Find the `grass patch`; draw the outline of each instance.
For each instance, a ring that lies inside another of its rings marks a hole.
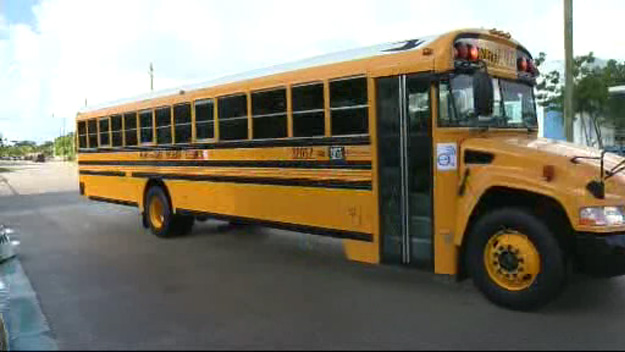
[[[0,167],[0,173],[9,172],[13,171],[12,170],[12,169]]]

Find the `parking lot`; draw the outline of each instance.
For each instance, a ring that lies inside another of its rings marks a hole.
[[[484,299],[469,281],[458,283],[427,273],[399,267],[367,265],[345,261],[340,241],[277,230],[255,227],[231,228],[225,222],[211,221],[197,225],[190,236],[166,240],[154,238],[141,227],[136,209],[87,201],[78,195],[76,167],[69,163],[2,162],[0,166],[13,171],[0,173],[0,222],[12,227],[21,242],[19,259],[37,295],[42,310],[61,349],[232,349],[484,349],[501,350],[536,348],[561,349],[622,349],[625,344],[625,278],[598,280],[575,276],[563,296],[545,309],[534,313],[519,313],[495,307]]]

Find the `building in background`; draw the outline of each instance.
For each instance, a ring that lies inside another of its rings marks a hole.
[[[610,87],[609,91],[611,103],[614,107],[623,107],[622,110],[618,108],[614,111],[618,114],[618,119],[625,120],[625,85]],[[614,138],[615,140],[615,144],[622,147],[625,147],[625,128],[616,128]]]
[[[561,140],[566,140],[564,130],[564,124],[562,112],[546,107],[538,107],[539,131],[539,136],[552,139]],[[575,118],[573,127],[574,133],[574,143],[594,147],[598,147],[598,141],[597,130],[593,125],[592,120],[588,117],[577,114]],[[600,133],[604,147],[621,146],[625,146],[625,128],[605,123],[600,126]],[[622,100],[625,104],[625,86],[609,87],[610,99],[617,99]],[[622,113],[622,118],[625,119],[625,109]]]

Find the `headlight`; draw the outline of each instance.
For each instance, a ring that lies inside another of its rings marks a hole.
[[[624,207],[608,206],[610,207],[585,207],[580,210],[580,225],[601,226],[619,226],[625,224],[625,211]]]

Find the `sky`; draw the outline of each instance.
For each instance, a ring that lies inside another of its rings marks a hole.
[[[357,47],[420,37],[468,27],[498,28],[507,31],[534,54],[546,52],[548,60],[563,60],[563,0],[528,0],[512,1],[488,0],[227,0],[0,0],[0,133],[10,140],[32,140],[40,143],[74,129],[75,113],[87,103],[94,105],[147,93],[150,88],[148,69],[150,62],[154,64],[154,89],[160,90]],[[625,4],[624,0],[574,0],[574,50],[577,55],[594,51],[596,56],[605,59],[625,60],[625,39],[620,35]]]

